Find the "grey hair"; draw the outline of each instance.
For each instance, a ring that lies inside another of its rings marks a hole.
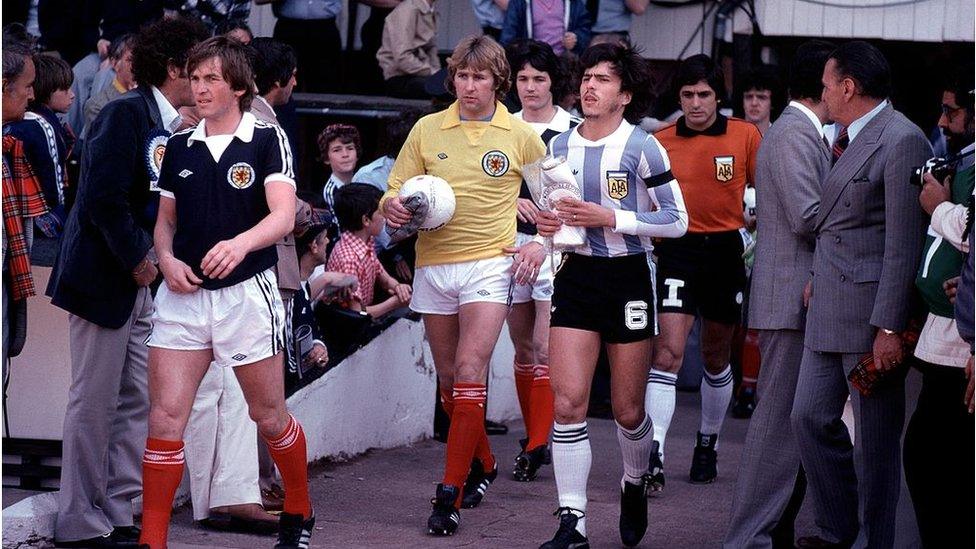
[[[22,73],[26,65],[26,61],[31,55],[30,51],[24,44],[14,41],[4,40],[2,47],[3,68],[2,73],[2,78],[9,81],[18,78]]]

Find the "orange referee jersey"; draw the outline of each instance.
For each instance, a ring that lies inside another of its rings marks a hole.
[[[656,132],[655,136],[666,150],[671,162],[671,170],[681,189],[689,219],[689,233],[710,233],[736,230],[744,226],[743,211],[743,193],[746,186],[754,183],[755,159],[762,135],[754,124],[735,118],[726,118],[719,113],[714,124],[702,132],[688,128],[682,116],[675,123]]]

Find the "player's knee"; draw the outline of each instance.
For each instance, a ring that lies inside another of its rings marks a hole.
[[[702,354],[704,368],[711,374],[715,375],[721,373],[729,365],[730,353],[729,349],[703,349]]]
[[[484,358],[475,356],[469,356],[467,357],[458,357],[455,366],[454,378],[456,382],[469,383],[485,383],[488,364],[488,358]]]
[[[678,351],[665,346],[659,346],[655,348],[652,365],[655,370],[673,373],[677,373],[683,361],[683,352]]]
[[[562,424],[577,423],[584,420],[588,403],[585,394],[556,394],[554,397],[554,418],[556,422]]]
[[[549,364],[549,359],[548,338],[544,336],[537,338],[534,342],[534,348],[536,363],[539,364]]]
[[[614,417],[617,423],[626,429],[631,430],[635,429],[640,426],[644,419],[645,413],[642,404],[629,404],[621,406],[614,406]]]
[[[158,405],[153,405],[149,412],[149,436],[155,438],[166,440],[178,440],[182,438],[184,424],[185,420],[182,415],[177,413],[170,407]]]
[[[536,363],[537,355],[534,351],[533,346],[530,342],[519,341],[515,343],[515,356],[514,358],[515,362],[522,364],[532,364]]]
[[[275,436],[285,429],[287,425],[286,416],[282,410],[278,410],[277,407],[270,403],[257,402],[259,403],[249,403],[248,408],[249,417],[255,422],[259,431],[266,436]]]

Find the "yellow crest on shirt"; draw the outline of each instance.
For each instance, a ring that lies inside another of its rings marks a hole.
[[[607,193],[609,197],[616,200],[620,200],[626,197],[629,192],[627,171],[606,171],[607,187]]]
[[[249,187],[253,184],[255,177],[254,169],[248,164],[243,162],[233,164],[229,169],[227,177],[228,182],[234,187],[238,189],[245,189]]]
[[[716,179],[721,182],[727,182],[732,180],[734,176],[734,156],[714,156]]]

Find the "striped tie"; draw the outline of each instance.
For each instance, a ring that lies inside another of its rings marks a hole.
[[[846,149],[849,144],[849,138],[847,128],[843,128],[837,137],[834,142],[832,149],[833,164],[837,164],[836,163]]]

